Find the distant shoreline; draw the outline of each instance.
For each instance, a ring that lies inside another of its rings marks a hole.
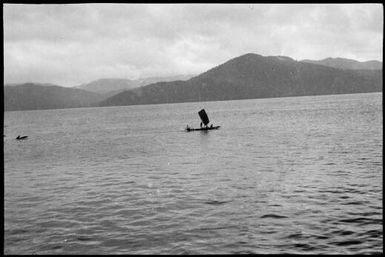
[[[60,110],[77,109],[98,108],[111,108],[115,107],[136,106],[161,105],[172,104],[194,103],[204,103],[217,102],[232,101],[253,100],[258,100],[284,98],[310,97],[321,96],[319,97],[326,96],[332,96],[347,95],[368,94],[380,94],[384,93],[381,90],[377,92],[352,93],[331,94],[315,95],[307,95],[293,96],[275,97],[257,98],[235,99],[222,100],[204,101],[194,101],[180,102],[160,103],[138,104],[125,105],[105,106],[97,106],[77,107],[59,108],[43,109],[39,109],[17,110],[4,110],[4,112],[9,112],[30,111],[41,111]]]

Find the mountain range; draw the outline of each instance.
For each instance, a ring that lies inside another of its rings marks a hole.
[[[74,87],[96,93],[103,94],[110,96],[121,92],[127,90],[158,82],[164,81],[187,80],[194,76],[192,75],[174,75],[176,76],[158,77],[151,77],[133,80],[128,79],[106,78],[99,79],[76,87]]]
[[[343,69],[348,70],[350,69],[355,70],[381,70],[382,68],[382,63],[378,61],[372,61],[360,62],[355,60],[343,58],[325,58],[327,59],[319,60],[310,60],[306,59],[301,61],[304,62],[316,64],[318,64],[335,68]]]
[[[340,58],[329,58],[319,61],[304,60],[296,61],[289,57],[281,56],[263,56],[256,54],[250,53],[232,59],[197,76],[192,77],[191,75],[163,78],[151,78],[140,80],[112,79],[102,79],[71,88],[66,88],[55,85],[29,83],[18,85],[4,85],[5,111],[43,109],[127,105],[169,103],[199,101],[209,101],[277,97],[334,94],[340,94],[374,92],[382,92],[382,63],[377,61],[361,62]]]
[[[105,98],[103,95],[79,89],[62,87],[55,85],[27,83],[23,84],[4,87],[4,111],[27,110],[52,109],[87,107],[94,106],[99,102]]]
[[[292,58],[283,56],[264,56],[250,53],[235,58],[186,81],[160,82],[120,93],[109,98],[99,104],[101,106],[147,104],[172,103],[181,102],[226,100],[260,98],[316,95],[358,93],[382,91],[382,70],[349,70],[333,68],[328,66],[293,60]]]

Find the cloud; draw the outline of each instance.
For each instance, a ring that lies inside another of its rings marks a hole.
[[[237,56],[251,52],[263,55],[286,55],[298,60],[305,59],[321,59],[329,57],[342,57],[356,59],[362,61],[375,59],[382,61],[383,15],[382,4],[324,4],[320,5],[282,4],[109,4],[16,5],[4,4],[4,73],[5,83],[20,83],[28,81],[54,83],[65,86],[73,86],[104,77],[135,78],[150,76],[163,76],[181,74],[198,74]]]

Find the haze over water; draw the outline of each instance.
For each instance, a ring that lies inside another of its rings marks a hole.
[[[382,93],[316,96],[193,103],[34,111],[5,112],[4,125],[4,249],[4,254],[154,254],[253,253],[346,253],[350,254],[383,252],[382,195],[383,164],[382,159],[383,142]],[[212,123],[222,127],[217,131],[187,133],[182,130],[188,125],[199,128],[200,119],[197,113],[202,107],[206,110]],[[14,140],[18,134],[29,136],[28,140],[20,141]]]

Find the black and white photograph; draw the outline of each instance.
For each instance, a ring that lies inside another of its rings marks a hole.
[[[107,255],[300,254],[383,255],[383,53],[384,7],[381,3],[66,3],[8,3],[3,5],[3,255]]]

